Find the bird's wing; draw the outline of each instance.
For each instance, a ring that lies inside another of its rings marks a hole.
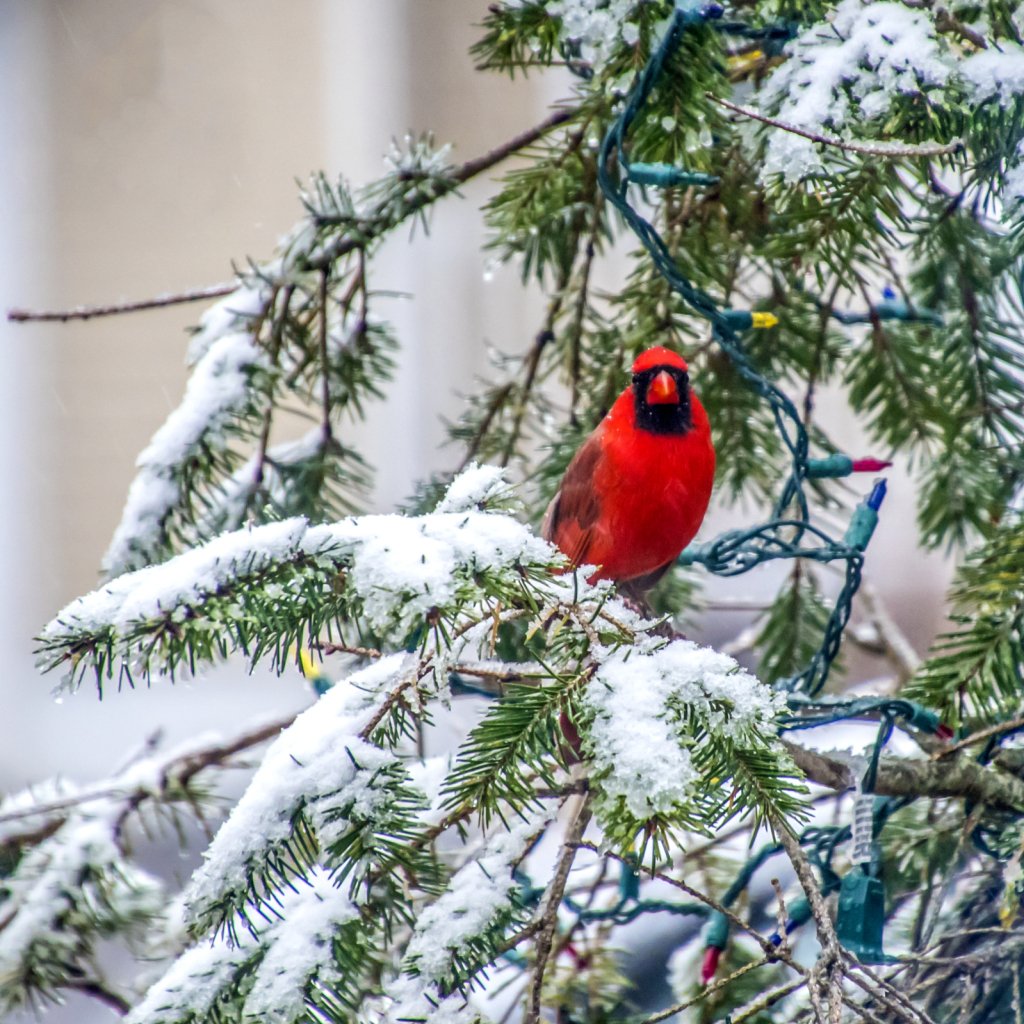
[[[559,547],[574,566],[588,563],[587,555],[594,539],[595,527],[601,512],[600,500],[594,485],[594,472],[602,453],[601,431],[596,431],[577,452],[565,473],[560,489],[546,511],[542,527],[542,537]]]

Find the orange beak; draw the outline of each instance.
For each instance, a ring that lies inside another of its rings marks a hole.
[[[671,404],[679,404],[680,400],[674,377],[666,371],[661,371],[651,382],[647,389],[646,400],[648,405]]]

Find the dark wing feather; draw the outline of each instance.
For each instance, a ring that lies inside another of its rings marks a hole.
[[[546,511],[542,526],[542,536],[559,547],[573,565],[586,564],[594,527],[600,517],[601,509],[600,500],[594,485],[594,473],[602,453],[600,431],[596,431],[579,449],[567,469],[558,492]]]

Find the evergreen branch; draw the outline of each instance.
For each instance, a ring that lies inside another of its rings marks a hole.
[[[79,805],[97,800],[115,797],[123,799],[136,807],[145,799],[161,799],[179,789],[186,789],[194,777],[206,768],[223,765],[234,755],[272,739],[294,722],[296,715],[290,715],[241,734],[232,741],[210,745],[173,758],[157,765],[156,776],[160,779],[159,790],[155,793],[151,785],[141,786],[135,784],[128,788],[116,784],[89,789],[67,798],[0,813],[0,824],[29,818],[54,816]]]
[[[1020,813],[1024,812],[1024,782],[1008,774],[987,769],[973,760],[960,756],[952,760],[923,761],[886,757],[880,758],[875,791],[880,796],[923,798],[965,798],[975,803],[988,805],[997,809]],[[813,782],[841,792],[853,787],[853,778],[849,766],[836,758],[823,755],[783,740],[784,745],[801,771]]]
[[[160,295],[152,299],[104,306],[78,307],[72,310],[39,312],[20,309],[10,309],[7,314],[7,320],[17,322],[32,322],[86,320],[94,318],[200,301],[232,294],[238,287],[238,282],[230,282],[173,294]]]
[[[463,184],[537,141],[551,130],[573,119],[579,112],[574,108],[564,108],[555,112],[541,123],[485,154],[447,172],[436,194],[422,193],[406,205],[397,219],[387,216],[383,210],[378,210],[364,218],[360,225],[360,234],[358,238],[342,236],[326,248],[321,255],[308,259],[305,264],[312,270],[322,270],[357,249],[365,249],[368,244],[409,217],[417,214],[442,196],[450,193]]]
[[[705,94],[706,98],[723,107],[743,116],[807,139],[818,144],[836,147],[863,155],[891,159],[930,157],[957,153],[964,149],[964,142],[960,138],[944,145],[939,144],[905,145],[881,143],[874,145],[848,142],[833,136],[820,135],[761,114],[756,111],[734,104],[709,92]]]

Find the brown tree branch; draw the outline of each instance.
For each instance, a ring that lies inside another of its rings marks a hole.
[[[70,990],[77,991],[94,998],[103,1003],[121,1016],[127,1015],[132,1008],[130,1003],[123,997],[106,986],[100,980],[93,978],[69,979],[63,982],[59,987]]]
[[[8,310],[7,319],[14,322],[44,322],[48,321],[67,322],[73,320],[86,320],[90,319],[199,301],[228,295],[237,290],[240,285],[236,282],[229,282],[174,294],[164,294],[151,299],[101,306],[86,307],[81,306],[65,311],[47,311],[41,312],[15,308]]]
[[[541,998],[544,977],[558,923],[558,913],[571,867],[579,848],[581,839],[592,815],[589,792],[583,798],[567,831],[558,865],[541,903],[542,910],[539,915],[540,926],[535,946],[535,958],[528,1010],[525,1019],[525,1024],[537,1024],[540,1018]]]
[[[822,145],[832,146],[864,155],[887,159],[926,157],[956,153],[964,148],[963,140],[955,139],[947,144],[929,144],[902,146],[882,144],[876,145],[849,142],[836,137],[817,134],[761,114],[756,111],[735,104],[709,93],[705,93],[706,98],[738,114],[807,139]]]
[[[93,307],[77,307],[71,310],[38,312],[21,309],[8,310],[8,321],[27,322],[83,320],[192,302],[228,295],[239,287],[236,281],[145,300]],[[505,159],[535,142],[552,129],[571,120],[578,112],[576,108],[563,108],[556,111],[544,121],[493,150],[454,169],[450,176],[452,189],[491,168]],[[366,244],[366,240],[347,239],[310,263],[311,269],[322,269],[334,260]],[[409,210],[407,215],[411,216],[440,196],[424,196],[422,201]]]
[[[1019,813],[1024,812],[1024,782],[1010,775],[989,769],[968,758],[921,761],[884,756],[880,761],[874,793],[881,796],[945,798],[965,798],[977,803]],[[841,760],[808,750],[783,739],[785,746],[797,765],[808,779],[818,784],[841,792],[853,787],[854,781],[849,766]]]

